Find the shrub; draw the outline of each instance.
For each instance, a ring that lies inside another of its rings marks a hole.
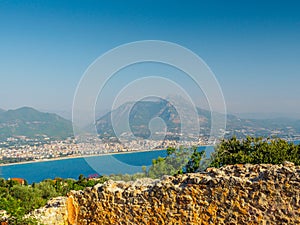
[[[300,146],[286,141],[281,139],[268,139],[249,137],[249,136],[245,139],[239,141],[236,137],[226,140],[222,140],[219,145],[215,148],[215,153],[213,153],[210,166],[213,167],[219,167],[224,166],[230,164],[243,164],[247,163],[256,164],[260,164],[264,163],[269,164],[279,164],[285,161],[289,161],[294,163],[299,166],[300,162]]]

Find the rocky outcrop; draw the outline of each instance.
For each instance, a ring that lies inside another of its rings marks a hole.
[[[69,213],[67,208],[67,204],[68,198],[64,197],[60,197],[52,199],[45,205],[47,206],[44,207],[36,210],[28,216],[33,217],[34,217],[39,220],[42,224],[49,225],[69,225],[68,218]]]
[[[300,224],[300,167],[295,166],[290,162],[283,165],[236,165],[226,166],[220,169],[210,168],[204,173],[187,174],[175,176],[166,176],[159,180],[143,179],[132,182],[116,182],[110,181],[92,188],[88,188],[84,191],[74,191],[70,193],[66,202],[67,214],[66,223],[74,225],[117,224],[194,224],[198,225],[203,224]]]

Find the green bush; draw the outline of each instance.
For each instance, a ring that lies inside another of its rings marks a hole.
[[[164,157],[159,157],[156,159],[152,160],[152,165],[148,172],[148,176],[152,178],[158,178],[164,175],[173,175],[180,174],[188,172],[189,173],[195,172],[200,169],[202,159],[204,155],[204,151],[198,151],[196,147],[189,148],[183,147],[178,148],[167,148],[167,156],[163,158]]]
[[[215,153],[213,153],[210,166],[213,167],[219,167],[224,166],[230,164],[243,164],[247,163],[254,164],[260,164],[264,163],[269,164],[280,164],[285,161],[289,161],[294,163],[299,166],[300,162],[300,146],[286,141],[281,139],[268,139],[249,137],[243,140],[239,140],[235,137],[228,140],[222,140],[219,145],[215,149]]]

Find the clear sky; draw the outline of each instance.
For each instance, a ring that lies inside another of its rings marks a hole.
[[[0,0],[0,107],[5,109],[16,108],[26,105],[45,110],[71,110],[74,93],[77,85],[86,68],[99,56],[114,47],[129,42],[148,39],[164,40],[177,43],[190,49],[199,55],[209,66],[215,74],[222,88],[229,112],[271,112],[295,114],[300,113],[300,1],[156,1],[148,1],[74,0],[70,1],[60,0],[30,1]]]

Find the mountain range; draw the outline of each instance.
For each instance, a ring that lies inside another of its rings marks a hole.
[[[170,139],[177,139],[180,132],[181,126],[179,115],[175,108],[166,100],[161,100],[159,101],[140,101],[135,103],[129,102],[124,104],[112,111],[107,113],[96,121],[96,128],[101,138],[113,137],[125,135],[130,130],[136,136],[144,138],[148,138],[151,134],[149,127],[149,122],[154,118],[159,118],[163,120]],[[300,134],[300,120],[282,118],[272,119],[243,119],[229,113],[227,116],[227,124],[225,133],[225,137],[230,137],[234,135],[240,138],[242,138],[248,135],[257,136],[263,136],[267,137],[274,136],[285,138],[293,138]],[[200,134],[203,136],[209,136],[211,127],[211,112],[207,110],[196,107],[197,114],[197,118],[191,117],[185,120],[189,127],[198,120],[200,127]],[[186,104],[181,106],[185,112],[185,116],[188,118],[192,109]],[[125,124],[126,120],[124,118],[129,117],[129,126]],[[112,124],[112,118],[114,118],[114,127]]]
[[[6,110],[0,110],[0,140],[2,141],[8,139],[6,138],[21,136],[29,138],[36,138],[47,137],[53,139],[64,139],[68,137],[72,136],[72,124],[70,121],[63,118],[55,114],[51,113],[45,113],[29,107],[23,107],[18,109],[5,111]]]
[[[135,136],[143,138],[149,138],[151,134],[151,128],[154,118],[160,118],[160,123],[156,126],[156,131],[165,129],[167,133],[166,139],[178,139],[181,134],[181,119],[185,120],[189,127],[193,127],[197,119],[200,125],[200,134],[207,137],[210,133],[211,119],[211,112],[200,108],[196,108],[197,114],[197,118],[190,116],[192,109],[187,105],[181,105],[184,111],[184,115],[177,112],[175,107],[166,100],[159,101],[150,101],[128,102],[107,113],[96,120],[96,127],[100,138],[109,138],[122,137],[128,135],[129,130]],[[4,110],[0,109],[0,141],[5,141],[7,138],[20,136],[30,138],[38,138],[63,139],[73,136],[72,122],[54,113],[45,113],[29,107],[23,107],[15,110]],[[300,120],[283,118],[271,119],[246,119],[231,115],[227,115],[227,124],[225,133],[225,137],[230,137],[234,135],[241,138],[247,135],[258,136],[274,136],[288,138],[296,138],[300,139]],[[111,122],[114,117],[114,124]]]

